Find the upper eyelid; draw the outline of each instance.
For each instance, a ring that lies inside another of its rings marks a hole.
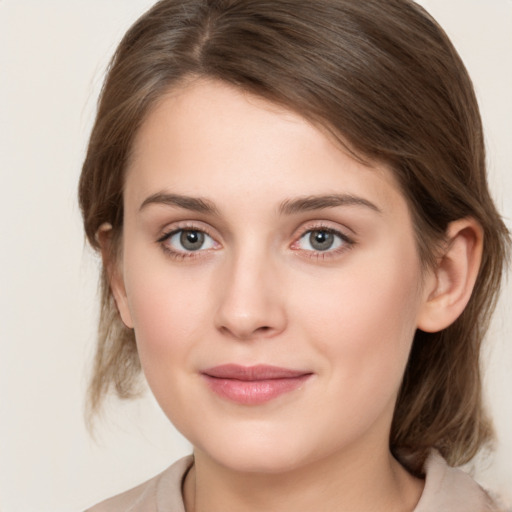
[[[315,232],[316,231],[320,231],[318,232],[324,231],[333,234],[338,237],[346,244],[354,244],[355,240],[351,237],[348,236],[341,231],[336,229],[324,227],[317,228],[311,228],[304,231],[300,236],[296,237],[292,243],[292,245],[296,243],[309,233]]]
[[[317,231],[324,230],[339,234],[343,238],[354,242],[355,231],[348,226],[335,221],[325,220],[311,220],[303,223],[291,233],[292,243],[299,239],[307,233],[311,231]],[[161,242],[178,232],[183,231],[199,231],[204,233],[214,239],[217,243],[224,238],[216,229],[199,220],[184,220],[171,223],[160,229],[158,237],[156,241]]]
[[[348,224],[343,222],[339,219],[335,220],[332,220],[328,218],[322,219],[321,217],[316,219],[308,220],[301,223],[299,230],[306,227],[305,231],[309,230],[320,229],[329,229],[343,233],[348,232],[355,236],[357,235],[356,230]]]
[[[307,233],[317,231],[325,231],[335,233],[340,233],[338,234],[344,235],[343,230],[331,227],[331,226],[324,225],[321,225],[317,226],[309,227],[307,228],[302,230],[302,236]]]
[[[347,239],[352,240],[356,236],[356,232],[349,227],[345,225],[341,225],[337,222],[327,221],[313,221],[304,223],[297,231],[295,237],[298,238],[311,231],[319,231],[323,230],[332,232],[337,233],[343,237]],[[350,235],[345,232],[350,231]],[[334,223],[337,226],[333,226]]]
[[[215,239],[216,238],[212,232],[212,229],[207,227],[203,222],[193,221],[178,221],[171,224],[167,224],[159,230],[159,233],[157,241],[163,240],[176,233],[182,231],[198,231],[202,232],[211,237]]]

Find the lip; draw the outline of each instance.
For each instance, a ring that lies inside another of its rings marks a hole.
[[[202,374],[211,390],[221,397],[242,405],[255,405],[262,404],[301,387],[313,374],[307,371],[265,365],[245,366],[233,364],[225,364],[204,370]]]

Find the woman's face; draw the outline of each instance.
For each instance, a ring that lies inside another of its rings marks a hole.
[[[150,387],[167,416],[201,453],[225,466],[240,470],[278,472],[353,450],[387,448],[393,409],[417,324],[425,300],[421,285],[421,271],[408,207],[389,170],[378,166],[369,168],[351,158],[323,132],[298,115],[217,81],[198,81],[165,97],[148,116],[136,138],[126,180],[123,249],[115,293],[124,321],[135,330],[140,359]]]

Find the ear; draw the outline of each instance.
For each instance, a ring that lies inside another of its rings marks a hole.
[[[481,261],[483,245],[483,231],[479,223],[471,218],[465,218],[450,223],[447,229],[447,236],[443,251],[438,260],[437,266],[426,280],[425,295],[425,300],[420,310],[417,328],[427,332],[437,332],[451,325],[463,311],[471,296],[478,274]]]
[[[128,303],[126,290],[123,275],[122,262],[119,256],[119,252],[113,245],[113,232],[112,225],[108,223],[103,223],[99,228],[96,234],[96,239],[101,249],[103,265],[108,278],[110,289],[123,322],[128,328],[133,328],[133,324]]]

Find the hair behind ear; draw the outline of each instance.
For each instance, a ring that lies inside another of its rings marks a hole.
[[[423,464],[432,447],[437,448],[450,465],[456,466],[467,463],[484,447],[491,448],[494,437],[493,428],[483,405],[480,359],[480,348],[494,308],[504,266],[508,264],[508,234],[497,229],[502,223],[489,229],[470,217],[450,223],[443,250],[439,253],[438,267],[433,269],[434,280],[426,310],[417,330],[395,410],[390,439],[392,451],[414,473],[421,477]]]
[[[121,237],[109,223],[103,223],[95,234],[95,240],[102,256],[102,271],[100,277],[100,290],[101,296],[97,342],[92,371],[92,378],[89,384],[87,394],[86,421],[90,430],[93,431],[93,419],[100,410],[104,399],[112,390],[120,399],[129,399],[140,395],[142,389],[140,376],[141,368],[133,329],[122,320],[116,297],[125,291],[121,285],[120,254]]]

